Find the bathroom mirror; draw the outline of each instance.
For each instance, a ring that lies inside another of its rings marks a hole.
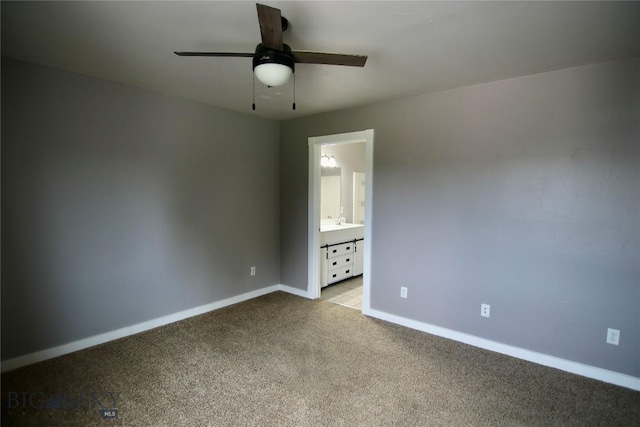
[[[321,219],[334,218],[340,217],[341,197],[341,168],[335,168],[321,167]]]

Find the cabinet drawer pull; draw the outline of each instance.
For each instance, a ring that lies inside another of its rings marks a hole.
[[[333,249],[332,251],[333,253],[337,253],[337,249]]]
[[[335,266],[336,264],[337,266],[337,262],[335,261],[331,264]]]
[[[346,247],[346,249],[348,252],[351,248],[350,247]]]
[[[346,274],[350,273],[350,270],[346,270],[345,274],[346,272]]]
[[[350,259],[348,258],[347,257],[346,262],[350,262]]]
[[[335,272],[332,276],[333,278],[337,277],[337,275]]]

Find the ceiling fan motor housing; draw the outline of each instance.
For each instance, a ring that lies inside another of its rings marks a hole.
[[[288,66],[295,73],[295,60],[293,56],[291,48],[287,44],[283,44],[283,51],[281,51],[265,48],[262,44],[258,44],[253,57],[253,69],[262,64],[280,64]]]

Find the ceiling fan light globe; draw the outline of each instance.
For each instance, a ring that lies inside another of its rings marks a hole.
[[[275,63],[264,63],[254,67],[254,72],[257,79],[264,84],[268,86],[280,86],[286,84],[293,74],[293,70],[287,65]]]

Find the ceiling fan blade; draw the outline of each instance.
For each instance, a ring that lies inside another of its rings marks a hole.
[[[302,51],[292,51],[296,63],[301,63],[320,64],[337,65],[361,67],[364,67],[368,57],[361,55],[335,54],[329,53]]]
[[[173,52],[179,56],[190,56],[213,57],[253,57],[255,53],[246,53],[224,52]]]
[[[282,27],[281,10],[257,3],[256,4],[263,46],[267,48],[283,51],[283,31]]]

